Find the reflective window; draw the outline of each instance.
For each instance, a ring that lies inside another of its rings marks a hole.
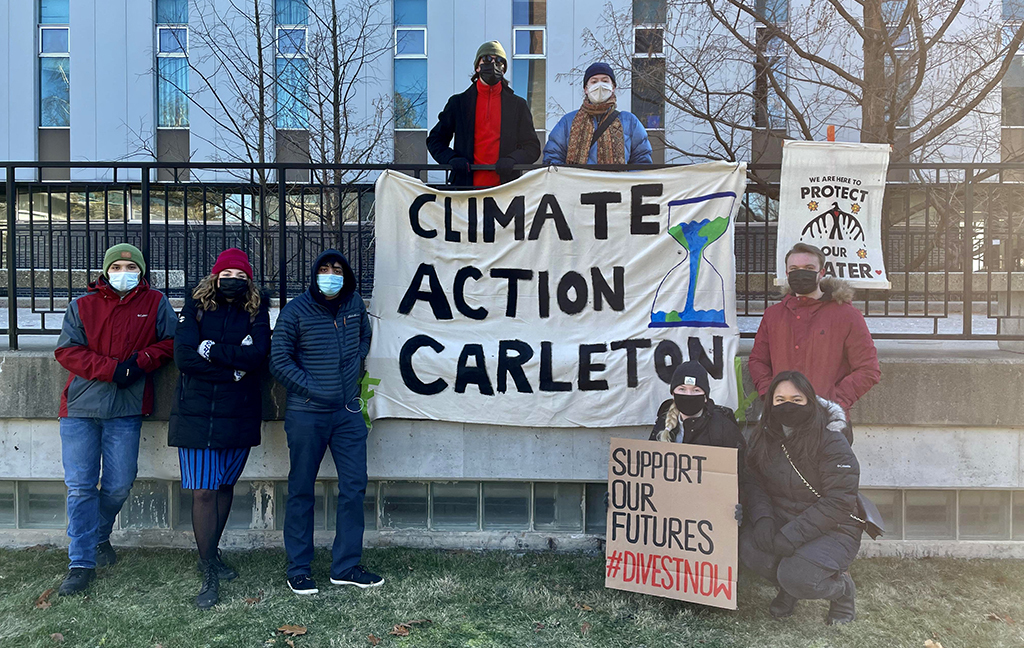
[[[439,482],[431,484],[431,525],[433,529],[442,530],[455,530],[470,531],[479,529],[479,484],[475,482],[466,482],[444,483]]]
[[[649,55],[663,54],[664,50],[664,30],[660,28],[637,28],[634,32],[634,50],[636,54],[640,55],[644,54]]]
[[[513,56],[528,56],[532,55],[543,56],[546,54],[545,45],[546,28],[516,28],[514,31],[514,44]]]
[[[585,494],[586,500],[585,506],[586,520],[586,534],[606,535],[606,518],[607,508],[606,503],[607,483],[600,482],[586,484]]]
[[[395,127],[399,129],[425,129],[427,125],[427,59],[400,59],[394,61],[395,111]]]
[[[15,482],[11,481],[0,481],[0,528],[13,528],[16,526],[15,507]]]
[[[234,489],[232,502],[228,518],[225,529],[250,529],[253,519],[253,514],[255,503],[255,493],[251,486],[250,482],[239,481],[235,484]]]
[[[902,491],[897,490],[865,489],[861,492],[875,504],[883,518],[883,524],[885,532],[881,539],[888,540],[898,540],[902,538],[903,528]],[[866,534],[865,539],[870,538]]]
[[[122,509],[120,515],[120,529],[169,528],[169,491],[167,482],[137,480],[133,485],[128,499]]]
[[[905,500],[905,537],[909,540],[934,539],[955,539],[956,531],[956,492],[939,490],[909,490],[904,492]]]
[[[762,16],[765,17],[768,22],[779,23],[788,21],[789,0],[755,0],[755,11]]]
[[[633,12],[633,24],[661,24],[666,22],[667,18],[667,0],[633,0],[632,6]]]
[[[276,128],[281,129],[292,129],[303,130],[308,128],[308,63],[305,59],[297,58],[277,58],[277,99]]]
[[[525,99],[530,107],[535,127],[543,129],[546,123],[546,59],[526,58],[528,59],[513,59],[512,72],[512,86],[515,93]],[[545,141],[542,136],[541,141]]]
[[[393,16],[395,25],[427,25],[427,0],[394,0],[393,5]]]
[[[70,51],[69,44],[69,29],[65,27],[45,27],[40,29],[40,54],[66,54]]]
[[[157,0],[156,7],[156,24],[179,24],[183,25],[188,23],[188,0]]]
[[[959,496],[959,540],[997,540],[1010,539],[1011,493],[1007,491],[960,491]]]
[[[485,482],[483,486],[483,529],[488,530],[525,530],[529,528],[530,520],[530,484],[514,482]]]
[[[19,517],[19,528],[63,528],[67,526],[66,509],[66,488],[62,482],[22,482],[18,483]]]
[[[305,54],[306,46],[306,28],[297,27],[291,28],[277,28],[277,38],[278,56],[301,56]]]
[[[40,62],[40,127],[70,127],[70,57],[41,57]]]
[[[534,529],[541,531],[578,532],[583,531],[583,484],[569,483],[535,483],[534,488]]]
[[[665,60],[661,58],[638,58],[633,60],[632,89],[632,111],[647,129],[664,129],[664,114]]]
[[[380,482],[381,493],[380,500],[382,508],[381,525],[386,528],[427,528],[427,484],[414,482]]]
[[[308,0],[275,0],[275,6],[276,12],[275,17],[277,25],[304,25],[308,23],[308,16],[309,12],[307,4]]]
[[[157,61],[157,126],[163,128],[187,128],[189,124],[189,103],[188,99],[189,81],[189,74],[188,59],[181,57],[159,57]]]
[[[396,45],[395,54],[400,57],[407,56],[426,56],[426,30],[423,28],[399,28],[395,30],[395,39]]]
[[[546,12],[547,0],[512,0],[512,11],[513,25],[542,25],[546,24]]]
[[[44,24],[66,24],[70,22],[69,15],[69,0],[39,0],[39,23]]]
[[[1013,540],[1024,540],[1024,491],[1013,491],[1013,510],[1012,514],[1013,536]]]
[[[159,54],[179,54],[183,55],[187,54],[188,38],[188,32],[187,28],[179,27],[172,28],[168,27],[158,27]]]

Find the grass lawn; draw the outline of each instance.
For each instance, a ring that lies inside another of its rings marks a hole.
[[[367,550],[364,563],[388,579],[382,588],[365,591],[330,586],[327,576],[328,554],[318,550],[313,572],[322,594],[299,598],[286,589],[283,551],[267,550],[228,554],[227,559],[242,575],[237,581],[222,585],[220,606],[200,613],[192,604],[199,582],[192,552],[155,549],[121,551],[119,563],[100,572],[87,595],[63,599],[52,594],[50,607],[35,605],[43,591],[58,586],[65,569],[66,552],[51,550],[0,550],[0,647],[131,647],[266,646],[285,647],[372,646],[370,635],[380,639],[379,646],[485,646],[704,647],[761,646],[922,648],[929,639],[946,648],[985,648],[1024,645],[1024,562],[884,559],[858,560],[851,571],[858,585],[858,621],[842,629],[823,626],[827,602],[802,601],[795,616],[782,622],[772,620],[765,610],[775,591],[748,572],[741,575],[738,613],[603,589],[603,558],[595,555],[480,553],[393,549]],[[388,634],[396,624],[427,618],[432,623],[413,625],[407,637]],[[274,630],[286,624],[305,626],[307,633],[290,639]]]

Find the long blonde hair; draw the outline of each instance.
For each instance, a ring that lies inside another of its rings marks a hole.
[[[673,442],[676,429],[679,423],[680,413],[673,401],[665,413],[665,428],[657,433],[657,441],[668,442]]]
[[[192,293],[193,297],[204,311],[212,311],[217,309],[218,305],[216,300],[217,294],[217,275],[211,274],[201,280]],[[244,309],[252,316],[258,315],[261,303],[261,292],[252,279],[247,277],[248,289],[244,302]]]

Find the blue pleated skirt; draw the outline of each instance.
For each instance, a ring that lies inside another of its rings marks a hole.
[[[179,456],[182,484],[184,489],[207,489],[214,490],[226,486],[233,486],[239,478],[243,470],[250,452],[250,448],[240,448],[210,449],[179,448]]]

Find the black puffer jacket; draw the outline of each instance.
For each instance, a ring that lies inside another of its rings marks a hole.
[[[369,320],[362,298],[355,289],[355,276],[343,254],[335,250],[326,250],[313,262],[310,288],[285,306],[277,321],[271,346],[270,371],[288,390],[287,408],[292,411],[332,412],[345,407],[359,396],[360,388],[358,383],[362,361],[368,353],[371,335]],[[340,260],[344,267],[344,284],[336,300],[326,300],[316,281],[317,267],[329,260]]]
[[[168,426],[168,445],[189,448],[235,448],[259,445],[262,415],[261,378],[270,346],[269,300],[264,295],[258,313],[254,318],[240,306],[219,300],[217,309],[204,311],[199,318],[199,304],[194,298],[187,299],[180,314],[175,335],[174,358],[180,374]],[[209,361],[199,354],[198,347],[205,340],[214,341]],[[251,335],[253,345],[241,346],[242,340]],[[235,380],[235,370],[245,371],[240,381]]]
[[[796,554],[821,567],[834,570],[846,570],[859,550],[862,529],[860,524],[849,516],[857,513],[857,499],[859,484],[859,463],[842,431],[826,427],[823,431],[817,456],[811,459],[792,457],[799,471],[820,496],[820,500],[804,483],[791,465],[782,449],[782,439],[769,439],[769,460],[766,465],[751,471],[747,516],[754,522],[763,517],[773,517],[779,530],[797,549]]]

